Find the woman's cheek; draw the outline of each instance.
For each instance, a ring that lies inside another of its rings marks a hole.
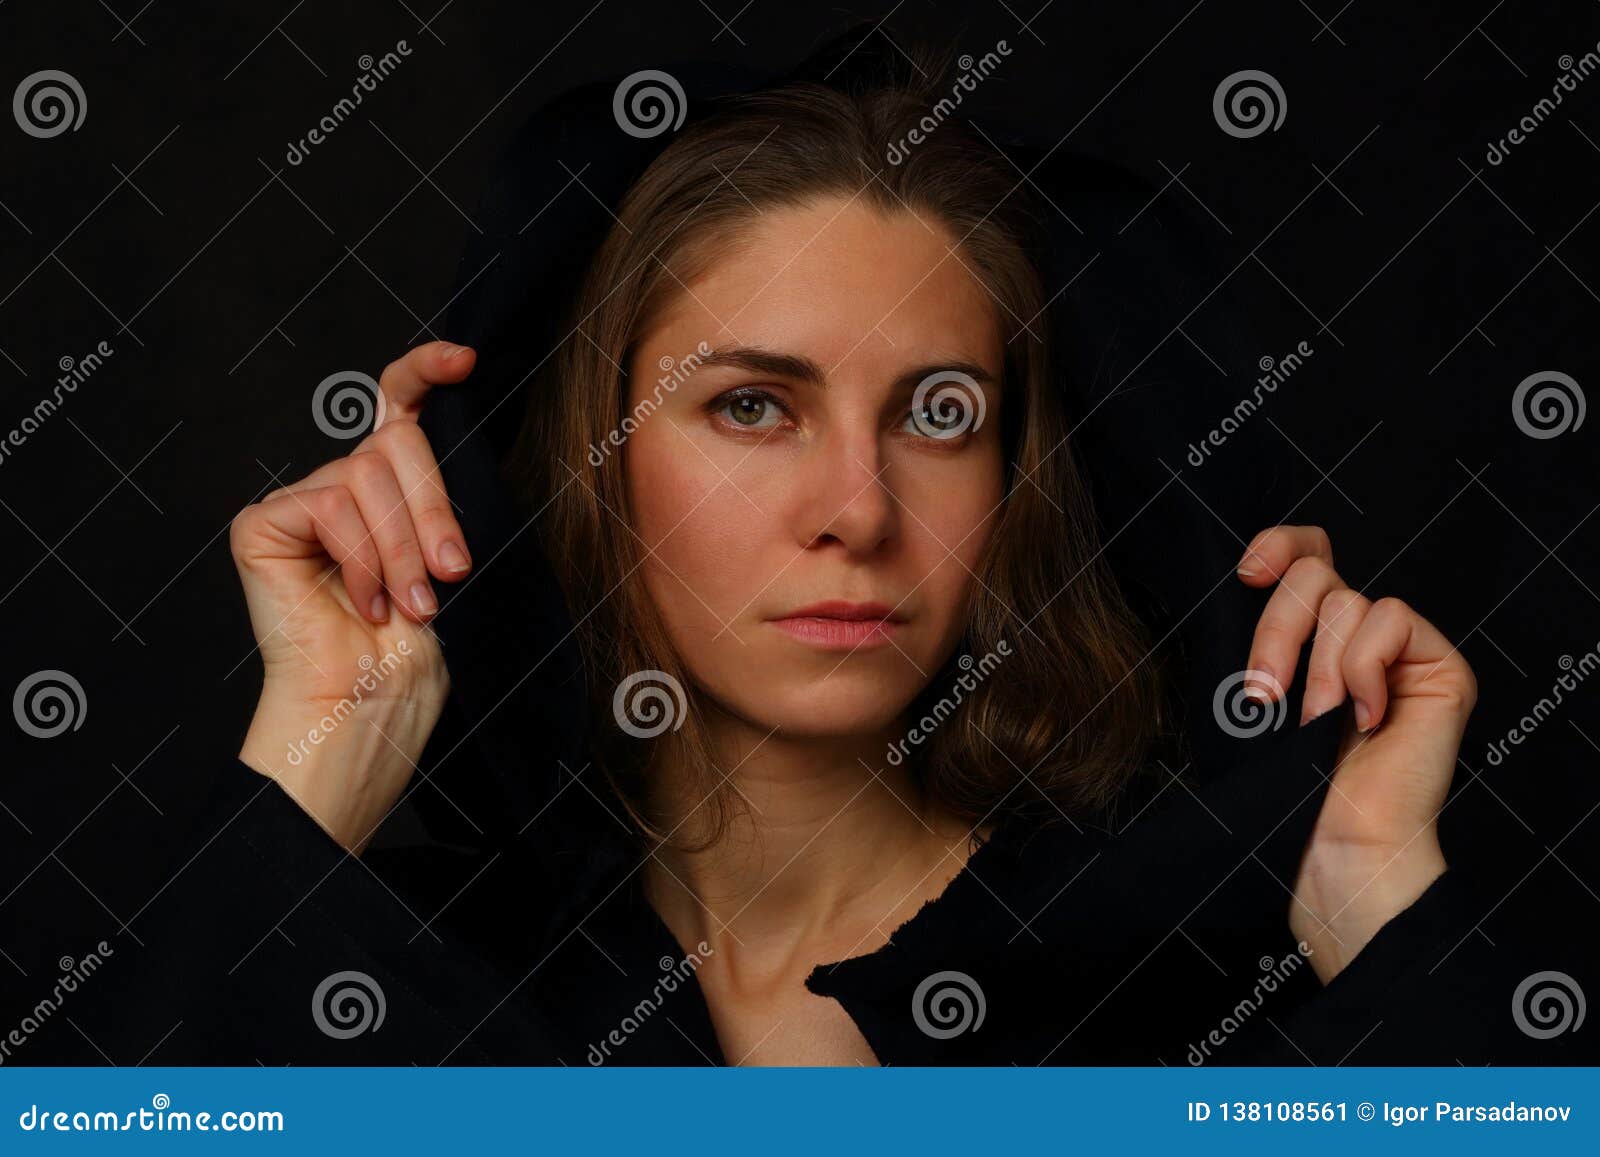
[[[665,415],[659,415],[635,433],[628,444],[626,468],[635,529],[647,549],[660,548],[703,500],[708,504],[716,500],[710,495],[718,476],[701,462],[697,469],[697,455],[685,442],[685,431],[675,428]]]
[[[967,605],[977,581],[974,577],[999,515],[1000,482],[982,473],[969,473],[964,476],[948,478],[935,487],[923,491],[924,502],[907,524],[920,534],[917,570],[926,577],[924,588],[931,606],[937,607],[939,646],[954,645],[964,630]]]
[[[997,449],[974,447],[974,453],[947,462],[938,460],[907,471],[904,492],[898,498],[913,516],[909,520],[911,527],[923,529],[939,549],[940,558],[948,554],[974,567],[998,518],[1002,497],[1002,469]]]
[[[673,456],[670,445],[644,445],[631,467],[631,491],[642,548],[650,552],[644,563],[653,595],[668,617],[670,631],[677,637],[685,629],[719,632],[743,603],[733,597],[742,589],[759,590],[760,583],[750,586],[741,561],[761,523],[761,514],[737,489],[671,430],[666,433],[680,444],[682,452]]]

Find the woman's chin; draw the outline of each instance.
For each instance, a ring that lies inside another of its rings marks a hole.
[[[834,741],[879,740],[899,734],[901,716],[918,690],[913,683],[887,685],[881,676],[875,679],[847,677],[841,671],[822,685],[786,687],[765,684],[758,699],[744,693],[723,704],[763,733],[776,730],[776,734],[792,740]]]

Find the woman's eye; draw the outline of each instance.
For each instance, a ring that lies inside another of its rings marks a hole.
[[[926,404],[909,412],[902,426],[904,432],[945,440],[952,440],[959,437],[972,422],[959,407],[939,404],[938,398],[930,398]]]
[[[723,416],[731,423],[741,428],[756,430],[772,428],[782,418],[782,411],[771,399],[760,395],[751,394],[730,397],[718,408],[717,413]]]

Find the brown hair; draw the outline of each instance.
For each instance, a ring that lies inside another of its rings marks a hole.
[[[961,705],[909,751],[923,789],[975,823],[1017,815],[1032,825],[1106,805],[1142,764],[1166,714],[1143,630],[1103,562],[1090,496],[1067,444],[1068,422],[1046,358],[1044,292],[1029,254],[1039,219],[1017,170],[955,118],[940,124],[907,149],[907,134],[926,120],[932,96],[925,86],[887,85],[853,93],[806,82],[735,97],[687,128],[653,160],[616,208],[616,222],[589,266],[575,308],[573,331],[550,368],[554,378],[534,390],[512,465],[540,518],[541,534],[576,621],[594,710],[593,754],[646,837],[663,838],[646,808],[648,774],[659,744],[676,743],[703,776],[699,798],[711,797],[713,839],[731,807],[688,676],[674,654],[639,573],[643,549],[624,525],[629,517],[622,448],[594,457],[589,451],[625,423],[629,394],[626,373],[636,342],[667,298],[732,247],[757,212],[839,194],[889,214],[911,209],[944,223],[958,240],[956,255],[993,297],[1006,351],[1002,440],[1008,465],[1004,506],[976,572],[964,644],[930,683],[908,714],[914,720],[954,693]],[[683,728],[644,743],[622,732],[613,716],[612,696],[624,678],[638,671],[666,671],[690,692]],[[979,682],[962,674],[1003,643],[1011,649],[997,672]]]

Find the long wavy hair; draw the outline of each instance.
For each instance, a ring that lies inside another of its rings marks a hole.
[[[669,837],[648,804],[651,769],[673,744],[679,765],[698,769],[710,822],[688,846],[705,847],[723,831],[738,797],[722,784],[698,692],[667,637],[640,573],[644,547],[616,519],[630,520],[625,447],[593,456],[629,414],[627,372],[635,346],[665,302],[711,263],[734,250],[741,231],[764,209],[804,206],[826,196],[852,198],[887,215],[912,210],[942,221],[959,242],[954,254],[989,292],[1005,342],[1005,502],[973,582],[964,640],[908,710],[908,723],[934,710],[967,671],[959,662],[1009,646],[1009,657],[970,692],[906,757],[922,789],[974,823],[1018,819],[1030,827],[1108,806],[1167,726],[1161,678],[1144,630],[1103,561],[1098,523],[1070,444],[1061,391],[1052,383],[1041,280],[1032,259],[1041,216],[1011,164],[954,118],[927,132],[933,94],[927,85],[896,82],[849,92],[817,84],[794,84],[734,97],[685,129],[650,164],[615,209],[616,220],[588,268],[570,320],[571,334],[534,391],[507,471],[541,517],[539,530],[577,625],[595,723],[593,755],[646,840]],[[617,727],[611,701],[621,681],[640,671],[667,671],[690,693],[683,727],[644,743]]]

